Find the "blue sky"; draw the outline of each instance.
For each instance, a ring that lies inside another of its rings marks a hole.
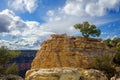
[[[69,35],[80,35],[79,31],[74,29],[73,25],[77,23],[82,23],[83,21],[87,21],[91,24],[95,24],[95,25],[102,30],[100,38],[104,39],[109,38],[119,37],[120,35],[120,0],[73,0],[1,0],[0,3],[0,46],[6,46],[10,49],[39,49],[40,47],[40,43],[50,37],[51,34],[59,34],[66,33]]]

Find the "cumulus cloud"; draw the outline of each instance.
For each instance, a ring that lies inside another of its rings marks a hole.
[[[38,5],[37,0],[9,0],[8,2],[8,6],[15,10],[21,11],[25,11],[25,10],[29,12],[30,13],[31,13],[36,9]]]
[[[104,7],[102,7],[99,5],[95,3],[96,4],[93,3],[91,3],[87,5],[85,9],[86,13],[90,15],[91,16],[102,16],[106,14],[106,11]]]
[[[1,17],[4,15],[6,18],[0,18],[1,19],[0,21],[2,21],[10,24],[6,25],[5,24],[6,28],[5,29],[10,31],[4,31],[4,33],[7,33],[3,35],[5,36],[10,35],[10,36],[15,38],[13,40],[9,42],[9,40],[3,40],[4,43],[9,44],[9,47],[12,48],[11,46],[13,46],[13,48],[18,48],[18,49],[20,48],[21,49],[26,47],[27,48],[33,49],[35,47],[39,48],[39,44],[47,38],[52,34],[57,33],[66,33],[70,35],[74,33],[75,31],[75,30],[72,25],[75,23],[70,23],[71,19],[74,21],[75,20],[71,18],[70,17],[68,21],[68,18],[61,18],[62,14],[61,16],[57,15],[55,15],[53,16],[54,20],[52,21],[47,21],[46,23],[42,24],[38,23],[40,22],[34,21],[25,21],[20,18],[20,17],[15,15],[15,13],[7,9],[0,12]],[[1,34],[3,34],[2,31]]]
[[[1,30],[0,28],[0,33],[5,32],[9,32],[12,27],[10,27],[11,22],[12,24],[13,19],[12,19],[14,15],[12,11],[10,11],[7,9],[1,12],[0,13],[0,23],[1,25],[0,26]]]
[[[31,13],[32,12],[37,8],[38,4],[37,5],[37,0],[23,0],[24,2],[24,3],[26,10],[27,10]]]
[[[107,13],[106,11],[110,9],[110,10],[112,9],[116,10],[118,7],[119,0],[111,0],[113,1],[105,0],[67,0],[66,1],[65,5],[57,10],[48,10],[47,14],[46,12],[45,23],[40,24],[39,22],[35,21],[25,21],[18,16],[15,15],[15,13],[9,10],[8,9],[1,12],[0,13],[0,24],[2,24],[2,26],[0,26],[4,30],[0,29],[0,33],[8,33],[4,35],[7,35],[16,36],[15,40],[11,41],[12,42],[4,40],[1,43],[5,42],[3,43],[9,44],[9,46],[14,45],[13,48],[24,49],[28,48],[31,49],[35,48],[39,48],[39,43],[44,40],[50,36],[50,34],[59,33],[59,34],[64,33],[66,33],[70,35],[73,35],[77,33],[73,26],[74,24],[84,22],[82,21],[87,21],[94,25],[108,21],[104,18],[105,19],[97,19],[96,16],[103,16]],[[10,0],[9,2],[9,6],[10,6],[16,10],[20,10],[22,11],[26,10],[31,13],[32,12],[36,9],[36,2],[37,0]],[[35,2],[33,2],[31,1],[35,1]]]
[[[25,25],[26,27],[26,23],[19,17],[14,14],[15,13],[7,9],[5,11],[4,9],[1,13],[0,11],[0,25],[1,23],[0,29],[1,27],[0,32],[2,33],[3,32],[7,32],[5,33],[10,32],[8,33],[15,31],[15,29],[17,33],[18,31],[17,30],[21,29],[21,31],[24,27]]]
[[[20,18],[20,17],[15,15],[14,12],[11,11],[7,9],[0,12],[0,25],[1,23],[0,30],[0,34],[2,34],[1,37],[2,35],[7,37],[8,35],[12,37],[14,37],[14,38],[11,42],[11,39],[7,40],[2,40],[2,42],[0,44],[7,46],[10,48],[15,49],[15,48],[19,49],[27,47],[26,48],[30,47],[31,48],[37,47],[38,49],[39,47],[40,42],[47,38],[50,34],[53,34],[53,32],[49,31],[44,30],[46,29],[41,28],[41,26],[39,22],[35,21],[25,21]]]
[[[48,16],[54,16],[54,11],[53,10],[49,10],[47,13]]]
[[[0,15],[0,33],[3,32],[9,32],[9,29],[6,27],[10,25],[9,19],[5,19],[6,16],[2,15]]]
[[[113,1],[105,0],[88,0],[90,1],[86,0],[66,0],[66,2],[64,6],[60,8],[57,9],[59,10],[47,10],[49,11],[45,14],[47,14],[46,23],[42,24],[43,28],[44,29],[47,31],[57,33],[66,33],[70,35],[73,35],[78,33],[80,31],[76,31],[73,26],[74,26],[74,24],[78,23],[82,23],[83,21],[87,21],[91,24],[95,24],[98,28],[101,24],[104,24],[115,21],[116,19],[117,18],[108,19],[111,17],[99,17],[102,16],[106,15],[108,11],[106,10],[113,10],[118,11],[116,10],[119,6],[120,0],[111,0]]]
[[[78,0],[72,1],[74,0],[67,0],[66,3],[66,4],[63,8],[63,10],[66,14],[71,15],[82,15],[80,16],[84,15],[85,11],[84,10],[84,2],[83,4],[81,0],[80,1]]]
[[[66,14],[71,15],[82,16],[86,15],[95,16],[104,16],[107,12],[107,10],[112,10],[110,9],[117,10],[119,6],[120,0],[88,0],[90,1],[86,0],[67,0],[66,3],[66,4],[63,8],[63,10]]]

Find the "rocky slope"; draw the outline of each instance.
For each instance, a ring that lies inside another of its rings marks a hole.
[[[95,56],[97,56],[107,51],[111,52],[110,51],[107,46],[103,43],[102,44],[101,39],[97,39],[91,38],[85,39],[87,38],[76,36],[78,37],[72,36],[68,36],[65,34],[59,35],[55,35],[55,34],[51,36],[51,38],[46,41],[45,41],[41,44],[41,48],[40,49],[37,53],[36,56],[33,61],[31,65],[31,69],[26,73],[26,80],[93,80],[97,80],[99,79],[80,79],[80,78],[81,75],[77,72],[79,72],[79,68],[87,68],[89,64],[89,59],[90,59]],[[64,77],[66,76],[64,75],[72,76],[73,73],[75,73],[74,77],[76,76],[78,76],[75,78],[70,78],[72,79],[65,78],[67,79],[61,78],[63,74]],[[93,70],[96,74],[97,75],[101,74],[102,75],[102,73],[98,73],[94,70]],[[87,73],[90,71],[88,70],[84,70],[83,72]],[[102,78],[102,79],[100,78],[99,80],[106,80],[105,76],[104,79]],[[55,68],[59,68],[57,70],[57,73]],[[49,78],[49,75],[51,75],[53,76]],[[37,77],[35,76],[39,76],[38,75],[42,77]],[[44,78],[43,76],[44,76],[48,78]],[[73,68],[74,69],[69,69],[69,68]],[[37,78],[31,78],[34,77],[35,77]],[[45,71],[43,70],[44,68],[45,70]],[[77,78],[77,77],[79,77],[79,79]],[[50,70],[53,69],[55,70]],[[72,72],[70,71],[73,70]],[[56,76],[58,77],[53,77]],[[54,73],[55,71],[55,75]],[[46,74],[44,75],[42,74]],[[89,74],[88,76],[90,76]],[[96,76],[95,78],[97,78]],[[66,67],[68,68],[65,68]],[[63,69],[64,68],[66,69]],[[71,75],[68,75],[69,74]],[[47,76],[46,75],[47,74]]]

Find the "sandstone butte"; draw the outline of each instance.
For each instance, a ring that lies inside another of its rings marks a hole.
[[[94,56],[100,55],[101,54],[106,52],[104,51],[109,51],[109,49],[105,44],[101,42],[103,40],[99,39],[89,38],[87,39],[83,37],[77,36],[68,36],[65,34],[53,34],[50,39],[47,40],[42,43],[41,46],[40,50],[37,52],[36,56],[33,61],[31,65],[31,69],[26,72],[26,76],[25,79],[27,80],[85,80],[83,79],[77,79],[79,78],[71,79],[62,79],[60,76],[61,75],[65,72],[69,73],[70,67],[71,69],[71,70],[77,74],[80,71],[76,72],[76,69],[83,68],[83,69],[87,68],[89,64],[89,59],[90,59]],[[57,77],[59,72],[59,74],[60,79],[56,78],[53,77],[49,79],[49,77],[47,76],[53,75],[54,72],[56,72]],[[38,74],[41,75],[45,74],[44,75],[44,76],[40,77],[35,77],[36,74],[38,76]],[[101,80],[107,80],[106,77],[102,77],[104,78],[98,79]],[[96,79],[84,79],[87,80],[98,80]],[[101,74],[102,76],[102,73],[98,74],[100,75]],[[45,78],[45,77],[46,74],[47,78]],[[86,73],[84,69],[84,71]],[[94,71],[93,73],[95,73]],[[71,72],[70,74],[72,74]],[[43,70],[44,69],[46,70]]]

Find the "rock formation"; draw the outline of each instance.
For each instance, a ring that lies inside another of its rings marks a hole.
[[[41,47],[40,52],[39,50],[35,58],[32,63],[32,67],[31,67],[32,69],[41,68],[46,68],[61,67],[86,67],[88,63],[87,62],[87,58],[88,57],[84,56],[84,54],[80,54],[80,48],[78,47],[84,47],[82,46],[85,44],[83,43],[82,43],[83,45],[81,46],[80,45],[77,41],[79,41],[79,38],[78,40],[73,37],[69,37],[64,34],[62,35],[52,35],[52,38],[46,41],[44,41],[41,45]]]
[[[104,53],[108,48],[105,44],[101,42],[101,39],[87,38],[87,39],[83,37],[76,36],[67,36],[66,34],[58,35],[54,35],[56,34],[50,36],[52,37],[46,41],[45,41],[41,44],[41,48],[40,49],[37,53],[36,56],[33,61],[31,65],[31,69],[26,73],[26,80],[97,80],[95,76],[91,78],[95,78],[93,79],[80,79],[80,75],[81,76],[79,72],[79,68],[87,68],[89,59],[92,57],[96,55],[98,55]],[[89,73],[89,70],[84,70],[83,73]],[[69,79],[67,78],[66,79],[61,76],[67,77],[66,76],[70,76],[70,78]],[[102,76],[100,78],[99,80],[106,80],[106,78],[101,78]],[[94,70],[96,74],[100,75],[99,74],[100,72],[98,73]],[[42,77],[35,77],[38,75]],[[74,76],[73,73],[74,73],[75,73]],[[102,73],[100,74],[101,75],[102,75]],[[72,77],[73,74],[73,79]],[[68,68],[65,68],[66,67]],[[72,69],[73,68],[75,69]]]
[[[84,39],[86,38],[81,37],[67,36],[66,34],[58,35],[54,35],[56,34],[52,35],[52,38],[51,38],[46,41],[45,41],[41,44],[41,48],[38,52],[34,60],[33,60],[31,69],[40,68],[45,68],[62,67],[85,67],[83,68],[87,67],[88,63],[87,61],[87,57],[84,55],[90,55],[94,54],[95,55],[101,54],[103,51],[103,50],[107,49],[107,46],[103,43],[101,43],[101,39],[88,38],[88,40]],[[97,51],[97,54],[96,54],[96,53]]]
[[[30,72],[26,73],[30,76],[25,79],[27,80],[107,80],[107,78],[104,74],[97,70],[91,69],[88,70],[75,68],[51,68],[47,69],[32,69]]]

